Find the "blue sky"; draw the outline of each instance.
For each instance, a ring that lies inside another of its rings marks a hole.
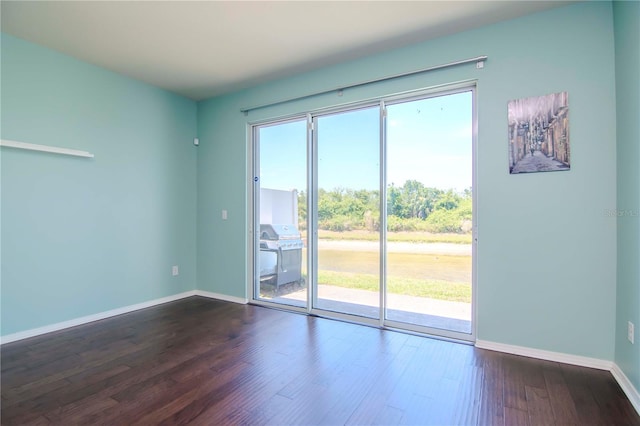
[[[408,179],[418,180],[427,186],[440,188],[462,190],[472,185],[472,126],[471,91],[458,94],[388,105],[387,126],[387,183],[401,186]],[[318,175],[319,187],[329,190],[339,187],[370,190],[379,188],[379,113],[377,107],[318,117]],[[260,128],[261,188],[306,190],[306,121],[298,121]]]

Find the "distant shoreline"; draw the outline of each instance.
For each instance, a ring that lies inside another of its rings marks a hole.
[[[434,254],[461,256],[471,256],[472,252],[472,244],[440,243],[421,243],[399,242],[388,242],[386,245],[388,252],[405,253]],[[375,252],[379,250],[380,246],[379,242],[373,241],[351,240],[328,240],[318,239],[318,248],[323,249],[341,251],[360,251]]]

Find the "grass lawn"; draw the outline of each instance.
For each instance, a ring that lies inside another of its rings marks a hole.
[[[472,274],[471,256],[460,256],[413,253],[387,253],[387,273],[389,277],[394,277],[410,279],[444,281],[470,283]],[[375,275],[379,274],[379,255],[375,252],[334,250],[323,249],[318,252],[318,266],[320,270],[361,274]]]
[[[432,298],[441,300],[471,303],[471,277],[472,273],[471,256],[455,256],[414,253],[388,253],[387,258],[387,288],[390,293]],[[322,249],[319,253],[318,265],[319,269],[318,283],[349,288],[378,291],[379,287],[379,255],[375,252],[366,252]]]
[[[449,301],[471,303],[471,286],[467,283],[452,282],[432,280],[425,280],[405,278],[390,276],[387,280],[387,289],[388,293],[430,298]],[[319,284],[333,285],[341,287],[373,291],[379,291],[379,281],[377,275],[348,273],[342,272],[326,271],[320,270],[318,278]]]

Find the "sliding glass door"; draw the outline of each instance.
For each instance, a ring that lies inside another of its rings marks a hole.
[[[313,307],[319,309],[371,318],[379,318],[380,308],[380,239],[379,234],[380,200],[379,192],[380,174],[379,150],[380,142],[380,111],[377,105],[372,107],[319,116],[314,119],[315,138],[314,142],[317,170],[317,277]]]
[[[473,166],[474,88],[466,88],[411,97],[392,97],[356,107],[309,114],[298,119],[253,125],[254,224],[253,300],[263,304],[285,306],[310,313],[459,338],[472,338],[474,194]]]
[[[254,268],[253,291],[254,299],[287,305],[307,307],[307,243],[306,232],[308,228],[306,211],[307,175],[307,120],[302,119],[273,123],[253,127],[254,176],[254,226]]]
[[[473,192],[472,91],[399,102],[387,106],[386,171],[387,191],[387,234],[386,317],[389,321],[471,334],[472,265]]]

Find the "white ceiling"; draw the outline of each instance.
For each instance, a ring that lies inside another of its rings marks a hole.
[[[3,32],[34,42],[94,64],[198,100],[252,86],[256,84],[445,35],[450,34],[570,3],[561,1],[248,1],[1,1],[1,23]]]

